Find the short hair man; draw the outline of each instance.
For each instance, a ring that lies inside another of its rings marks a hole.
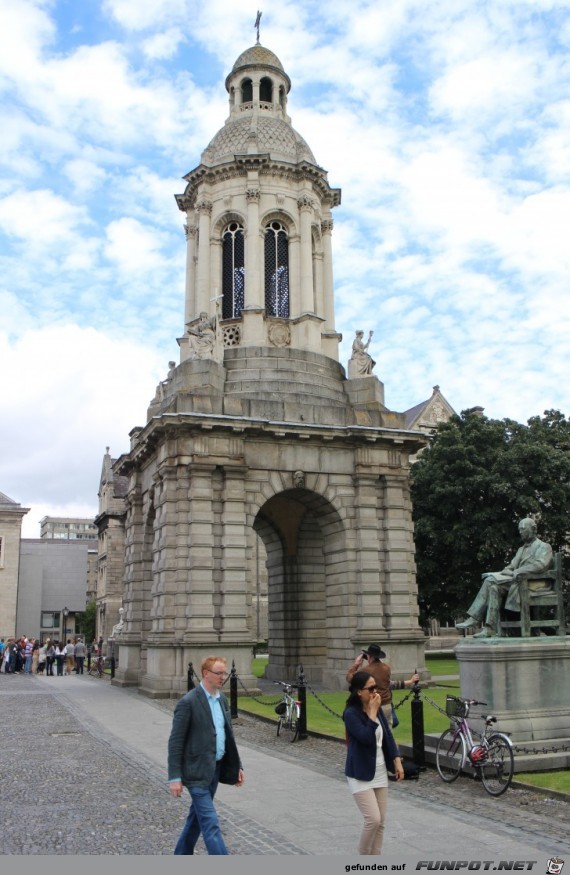
[[[419,680],[419,675],[415,674],[405,681],[391,681],[391,667],[387,664],[380,661],[387,656],[378,644],[370,644],[367,650],[361,652],[348,670],[346,676],[346,680],[350,684],[355,673],[360,670],[368,671],[375,679],[381,698],[381,707],[390,727],[393,725],[392,706],[392,689],[402,689],[411,685]],[[366,666],[361,666],[365,659],[369,662]]]
[[[200,685],[185,695],[176,705],[168,747],[168,777],[171,795],[179,798],[185,785],[192,799],[188,816],[174,851],[174,855],[192,855],[201,831],[209,855],[228,855],[222,835],[213,801],[219,782],[241,787],[244,782],[244,774],[234,738],[227,698],[220,691],[227,676],[227,660],[221,656],[209,656],[201,664],[202,680]]]
[[[519,575],[523,573],[539,574],[552,566],[553,558],[552,548],[549,544],[538,539],[536,522],[530,518],[525,518],[519,522],[519,533],[523,544],[518,550],[514,558],[501,572],[485,572],[482,576],[483,583],[475,599],[467,611],[468,619],[455,625],[460,630],[478,626],[484,621],[483,630],[472,637],[479,638],[499,636],[499,615],[502,602],[506,595],[505,608],[511,611],[520,611]]]

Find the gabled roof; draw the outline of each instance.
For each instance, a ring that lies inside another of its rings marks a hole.
[[[4,493],[0,492],[0,505],[2,504],[6,504],[16,506],[18,503],[13,500],[6,495]]]
[[[419,428],[427,429],[435,428],[439,422],[446,422],[455,412],[449,403],[441,393],[438,385],[433,387],[432,396],[426,400],[405,411],[406,423],[406,428],[412,429]]]

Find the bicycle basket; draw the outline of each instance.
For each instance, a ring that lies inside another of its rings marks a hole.
[[[276,706],[275,707],[275,713],[280,716],[284,716],[286,712],[286,704],[285,702],[281,702]]]
[[[452,717],[464,718],[468,716],[469,706],[467,702],[460,698],[448,695],[446,697],[446,712],[447,716]]]

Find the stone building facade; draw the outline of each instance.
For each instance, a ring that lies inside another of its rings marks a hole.
[[[423,668],[424,635],[419,628],[408,473],[410,458],[427,440],[420,432],[406,427],[405,415],[385,408],[383,383],[370,373],[349,380],[338,360],[339,335],[334,322],[332,246],[332,212],[341,199],[286,113],[290,81],[276,55],[258,44],[239,56],[226,80],[230,109],[228,119],[203,153],[200,165],[186,176],[187,187],[176,199],[184,214],[187,243],[186,305],[179,364],[172,362],[150,405],[145,426],[132,429],[130,449],[112,464],[112,477],[125,478],[123,584],[124,618],[116,683],[137,685],[149,696],[177,696],[185,691],[187,664],[213,652],[228,656],[245,684],[253,685],[250,649],[255,638],[259,556],[263,556],[267,574],[269,678],[293,680],[301,663],[309,680],[344,689],[346,668],[360,648],[379,640],[389,655],[395,678]],[[98,520],[100,536],[113,516],[103,505]]]
[[[22,520],[25,515],[31,509],[23,507],[17,502],[0,492],[0,636],[6,640],[10,637],[14,637],[17,633],[18,586],[20,558],[20,547]]]

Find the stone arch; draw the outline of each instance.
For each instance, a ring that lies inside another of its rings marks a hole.
[[[252,528],[261,539],[267,555],[268,595],[269,663],[266,676],[278,680],[294,681],[301,663],[309,682],[321,682],[336,664],[334,647],[350,647],[349,636],[356,623],[347,586],[351,552],[346,541],[346,528],[337,509],[323,496],[300,486],[274,494],[263,503],[256,513]],[[342,628],[346,639],[344,646],[340,645],[339,635]]]
[[[246,218],[244,214],[234,210],[230,211],[225,209],[214,221],[212,228],[212,237],[217,240],[221,239],[221,236],[226,226],[231,223],[234,222],[241,224],[246,228]]]
[[[263,234],[267,225],[273,221],[277,221],[282,222],[287,229],[287,232],[290,237],[298,233],[297,224],[294,217],[287,211],[281,208],[281,209],[272,208],[264,213],[260,219],[260,225],[261,233]]]

